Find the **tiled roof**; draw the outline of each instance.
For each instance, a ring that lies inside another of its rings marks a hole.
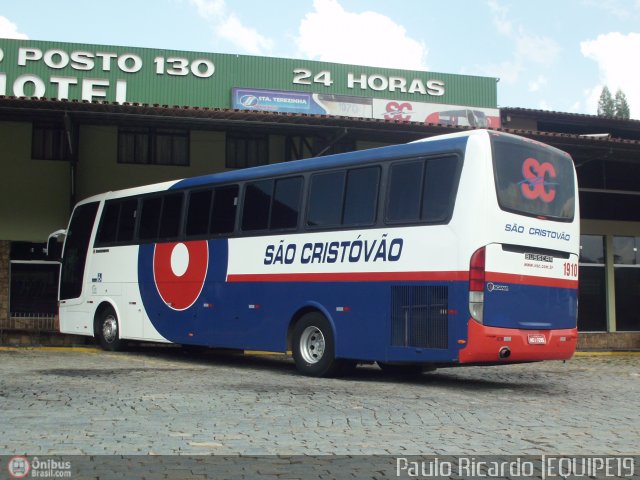
[[[153,104],[129,103],[120,104],[115,102],[63,100],[29,97],[0,96],[0,119],[21,115],[28,116],[35,112],[43,114],[62,114],[66,112],[84,118],[101,121],[128,118],[134,119],[153,117],[157,119],[187,121],[196,124],[201,122],[210,125],[224,125],[242,123],[246,124],[294,128],[304,126],[319,128],[349,128],[354,130],[394,134],[402,133],[412,135],[429,135],[467,130],[472,127],[454,126],[414,122],[325,115],[255,111],[217,108]],[[640,150],[640,141],[606,137],[599,138],[567,133],[546,132],[534,130],[515,129],[506,127],[497,130],[538,139],[550,143],[563,143],[588,146],[592,145],[627,146]],[[532,116],[575,117],[620,122],[633,122],[633,128],[640,124],[637,120],[604,119],[600,117],[588,115],[519,108],[505,108],[502,113],[522,113]]]

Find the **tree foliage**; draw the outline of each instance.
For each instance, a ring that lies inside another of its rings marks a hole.
[[[614,98],[607,86],[604,86],[598,102],[597,116],[601,116],[625,119],[630,119],[630,110],[626,96],[622,90],[618,88]]]
[[[615,106],[613,98],[610,91],[607,86],[604,86],[598,102],[597,116],[613,117],[615,114]]]
[[[615,112],[615,117],[623,119],[630,119],[630,111],[628,103],[626,96],[622,90],[618,89],[616,92],[614,100]]]

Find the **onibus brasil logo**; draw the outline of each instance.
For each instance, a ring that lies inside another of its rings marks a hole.
[[[10,458],[7,465],[7,469],[11,477],[16,479],[31,478],[71,478],[71,462],[67,461],[52,459],[41,460],[37,456],[30,460],[25,456],[18,455]]]

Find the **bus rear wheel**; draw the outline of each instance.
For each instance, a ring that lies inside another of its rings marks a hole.
[[[341,372],[344,362],[335,358],[335,341],[333,331],[330,323],[325,316],[318,312],[312,312],[304,315],[296,324],[293,331],[293,343],[292,347],[295,364],[299,372],[307,376],[320,377],[334,376]]]
[[[120,337],[119,321],[118,320],[117,315],[113,307],[110,306],[103,309],[97,318],[95,335],[97,338],[100,345],[104,350],[111,351],[117,351],[122,350],[124,346],[124,342]]]

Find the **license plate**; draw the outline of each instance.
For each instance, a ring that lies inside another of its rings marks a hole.
[[[542,334],[529,334],[528,337],[528,343],[532,345],[545,345],[546,343],[546,337]]]

